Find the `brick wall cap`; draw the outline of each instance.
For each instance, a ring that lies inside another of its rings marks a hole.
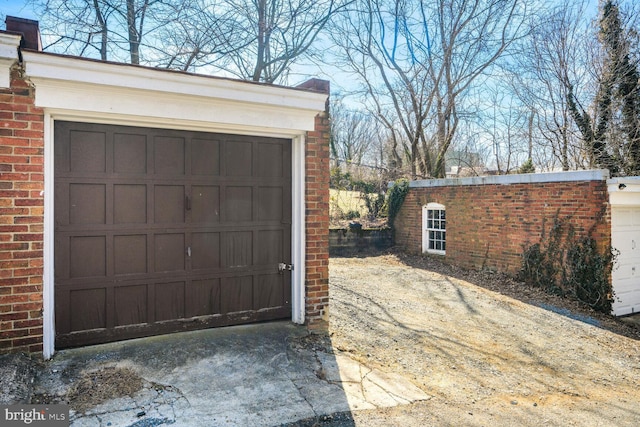
[[[609,170],[586,170],[584,171],[569,171],[544,173],[522,174],[457,178],[422,180],[411,181],[409,184],[410,188],[421,188],[451,186],[490,185],[502,185],[523,184],[561,182],[588,181],[606,181],[609,177]]]

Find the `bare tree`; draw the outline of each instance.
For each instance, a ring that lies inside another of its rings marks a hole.
[[[232,64],[231,57],[247,44],[246,37],[236,30],[240,24],[236,12],[227,7],[224,0],[182,0],[182,2],[172,2],[170,7],[164,10],[166,17],[161,17],[156,14],[155,18],[164,22],[169,22],[169,25],[159,25],[157,32],[157,37],[152,40],[147,40],[146,47],[150,61],[157,66],[188,71],[193,71],[207,67],[219,69],[223,69]]]
[[[307,54],[319,35],[325,28],[332,16],[339,12],[348,4],[350,0],[226,0],[224,7],[236,14],[236,25],[233,30],[242,40],[240,48],[231,56],[232,66],[220,67],[242,79],[272,83],[284,80],[291,66]]]
[[[45,42],[44,50],[52,50],[73,55],[93,57],[97,56],[103,60],[125,61],[135,64],[141,64],[141,47],[145,39],[154,39],[157,28],[169,25],[179,18],[165,12],[169,9],[173,9],[172,3],[161,0],[32,0],[33,7],[42,18],[42,31]]]
[[[410,165],[412,176],[444,177],[445,173],[445,156],[455,137],[460,120],[464,113],[464,99],[481,76],[487,75],[491,68],[520,34],[527,4],[520,0],[439,0],[432,2],[417,0],[403,0],[389,3],[381,0],[362,0],[357,3],[357,8],[343,19],[338,30],[333,31],[335,43],[342,48],[342,64],[358,75],[363,82],[368,104],[373,111],[377,112],[393,133],[396,143],[396,159],[404,158]]]
[[[42,33],[47,43],[45,49],[74,55],[96,57],[102,59],[190,70],[205,67],[244,79],[271,83],[284,81],[291,67],[308,53],[331,17],[345,7],[349,0],[30,0],[42,18]]]
[[[377,154],[382,150],[383,140],[376,117],[366,110],[345,105],[341,96],[334,96],[330,107],[331,115],[330,143],[331,155],[339,164],[344,162],[347,167],[351,164],[371,163],[376,166]]]
[[[532,137],[531,146],[535,143],[538,160],[538,166],[544,169],[552,169],[559,167],[564,170],[575,169],[589,165],[583,144],[570,112],[569,93],[571,85],[575,85],[583,89],[582,97],[588,96],[593,80],[593,74],[589,72],[593,67],[592,48],[594,37],[593,29],[585,13],[587,1],[576,2],[572,0],[564,0],[532,17],[529,23],[532,29],[528,37],[519,44],[520,50],[510,65],[512,93],[529,109],[530,123],[535,126],[536,132]]]

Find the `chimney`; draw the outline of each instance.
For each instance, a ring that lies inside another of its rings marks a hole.
[[[38,21],[21,18],[10,16],[6,16],[5,22],[6,26],[6,31],[22,35],[22,38],[20,48],[42,51],[42,45]]]
[[[308,89],[328,94],[330,93],[330,82],[326,80],[316,79],[318,78],[313,78],[300,84],[296,87],[301,88]]]

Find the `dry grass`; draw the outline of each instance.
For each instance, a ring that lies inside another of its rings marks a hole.
[[[67,399],[70,405],[78,412],[85,412],[89,409],[109,400],[120,397],[127,396],[131,396],[143,387],[143,381],[134,371],[128,368],[106,367],[96,371],[85,372],[73,385],[67,394]]]
[[[362,218],[368,214],[365,202],[361,199],[361,192],[344,190],[330,189],[330,218],[339,220],[342,219],[350,212],[358,212]]]

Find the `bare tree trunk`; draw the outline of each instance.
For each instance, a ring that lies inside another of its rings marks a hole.
[[[266,0],[258,0],[256,4],[257,8],[258,18],[257,53],[256,61],[252,78],[253,81],[260,81],[261,76],[263,71],[265,50],[265,40],[267,28],[266,13]]]
[[[139,47],[140,41],[136,27],[136,19],[135,0],[127,0],[126,4],[127,8],[127,16],[128,36],[131,64],[140,64]]]
[[[108,30],[106,22],[99,4],[97,0],[93,0],[93,3],[96,15],[100,28],[101,37],[100,50],[100,55],[102,60],[105,61],[107,60],[107,52],[108,34]]]

